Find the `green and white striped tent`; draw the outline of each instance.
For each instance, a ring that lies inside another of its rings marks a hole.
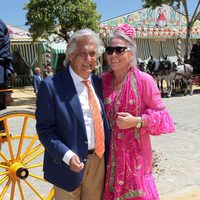
[[[42,54],[42,49],[44,40],[38,39],[40,40],[34,41],[27,30],[25,30],[9,25],[7,25],[10,34],[11,42],[10,49],[13,59],[13,63],[15,71],[18,75],[32,75],[33,69],[35,67],[42,67],[42,63],[44,62],[44,57]]]
[[[51,35],[48,39],[48,40],[43,39],[39,39],[35,41],[34,42],[32,38],[27,30],[25,30],[9,25],[7,25],[10,34],[11,42],[10,49],[13,59],[13,63],[15,71],[18,75],[32,75],[34,66],[35,67],[40,67],[43,72],[44,65],[46,65],[48,60],[53,67],[55,71],[58,59],[59,54],[64,54],[67,46],[66,41],[65,41],[54,35]]]
[[[62,38],[54,34],[50,35],[47,41],[43,43],[43,47],[45,52],[47,56],[47,57],[51,57],[52,58],[48,61],[52,64],[51,65],[55,72],[56,70],[56,68],[58,63],[58,59],[60,54],[65,54],[67,46],[67,42]]]

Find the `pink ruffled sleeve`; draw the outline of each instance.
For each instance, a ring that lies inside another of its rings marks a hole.
[[[163,134],[170,133],[175,131],[175,127],[172,118],[169,113],[163,102],[161,97],[160,92],[157,87],[156,83],[152,77],[147,74],[143,73],[141,77],[142,84],[143,90],[142,100],[143,104],[142,115],[144,117],[145,121],[145,127],[147,132],[152,135],[158,135]]]

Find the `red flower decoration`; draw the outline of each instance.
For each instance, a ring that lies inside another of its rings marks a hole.
[[[135,29],[128,24],[125,24],[117,26],[115,30],[119,30],[120,31],[126,35],[128,35],[130,37],[134,38],[135,34]]]

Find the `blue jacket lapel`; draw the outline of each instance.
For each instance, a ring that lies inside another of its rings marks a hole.
[[[69,70],[68,66],[67,69],[64,71],[67,73],[63,73],[63,75],[62,80],[65,86],[64,87],[65,89],[63,90],[67,91],[66,98],[66,99],[71,107],[72,111],[73,109],[74,114],[82,126],[85,127],[84,122],[83,115],[80,102],[79,99],[74,83],[69,71]]]

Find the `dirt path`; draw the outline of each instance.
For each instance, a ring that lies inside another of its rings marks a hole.
[[[196,91],[196,94],[192,96],[180,97],[175,97],[168,99],[164,99],[165,102],[175,122],[177,131],[175,133],[162,136],[158,137],[152,137],[152,143],[153,149],[157,154],[156,156],[158,160],[158,166],[155,172],[155,176],[158,189],[160,196],[160,200],[200,200],[200,169],[199,165],[200,161],[200,153],[199,149],[200,139],[200,122],[199,124],[200,116],[200,93]],[[14,90],[12,96],[14,100],[14,104],[11,108],[19,107],[35,109],[35,102],[36,98],[33,90]]]
[[[22,90],[13,90],[12,96],[13,100],[14,101],[12,106],[9,107],[18,107],[31,108],[35,108],[35,104],[36,98],[35,93],[34,93],[32,88],[28,88],[30,89]]]

